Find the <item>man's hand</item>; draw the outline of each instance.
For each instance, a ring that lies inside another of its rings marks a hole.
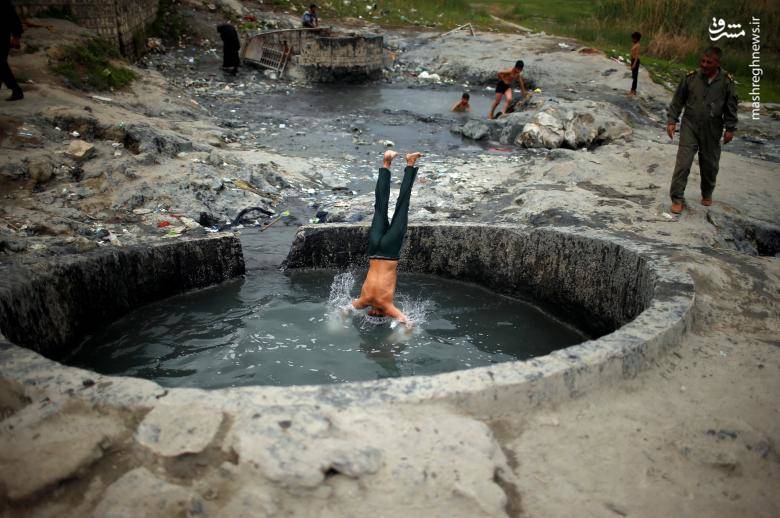
[[[730,131],[726,130],[723,136],[723,144],[727,144],[732,141],[734,135],[734,131]]]
[[[667,126],[667,133],[670,139],[674,140],[673,139],[676,128],[676,123],[668,123]]]
[[[11,48],[17,49],[21,49],[20,38],[18,37],[12,37],[10,43]]]

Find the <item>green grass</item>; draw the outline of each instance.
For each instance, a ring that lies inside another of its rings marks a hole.
[[[780,41],[780,11],[774,8],[774,0],[493,0],[471,2],[464,0],[374,0],[368,5],[376,5],[376,9],[366,10],[367,3],[359,0],[327,0],[319,3],[321,22],[327,26],[329,20],[360,16],[366,21],[389,27],[414,26],[447,30],[471,21],[478,29],[509,31],[516,30],[492,19],[491,14],[540,32],[575,38],[588,45],[625,56],[631,46],[630,35],[635,30],[642,32],[642,63],[654,77],[663,83],[677,84],[685,72],[697,66],[700,51],[711,43],[708,38],[707,28],[712,16],[727,17],[727,23],[742,23],[745,28],[751,16],[761,17],[761,44]],[[746,100],[750,84],[748,64],[750,59],[748,36],[734,40],[719,40],[725,53],[723,68],[735,75],[740,99]],[[761,83],[762,102],[780,102],[780,53],[777,49],[762,48],[761,62],[764,73]],[[308,3],[288,0],[265,1],[291,13],[302,15]],[[680,35],[683,44],[665,45],[670,35]]]
[[[73,87],[86,90],[113,90],[120,89],[126,86],[136,78],[136,74],[130,69],[113,64],[112,60],[121,59],[118,50],[107,41],[97,38],[93,38],[82,43],[68,45],[62,48],[60,55],[56,62],[51,65],[53,71],[65,77]]]

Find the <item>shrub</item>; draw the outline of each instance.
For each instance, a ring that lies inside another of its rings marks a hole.
[[[126,86],[136,78],[136,74],[130,69],[112,64],[112,60],[121,59],[118,50],[106,41],[98,38],[94,38],[81,43],[69,45],[62,47],[59,57],[52,67],[53,71],[65,77],[73,87],[88,90],[107,90],[120,89]]]

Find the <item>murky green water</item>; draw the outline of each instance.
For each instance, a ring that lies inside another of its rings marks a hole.
[[[154,380],[165,386],[216,388],[247,385],[288,385],[337,383],[390,377],[433,374],[536,356],[583,341],[585,336],[551,318],[530,305],[496,295],[477,286],[424,275],[400,274],[398,290],[400,307],[418,321],[409,334],[400,325],[392,329],[387,322],[376,325],[361,314],[344,316],[327,304],[336,272],[323,271],[283,273],[273,270],[250,270],[246,278],[142,307],[89,339],[68,362],[106,374],[135,376]],[[358,273],[350,295],[357,296],[365,272]],[[344,299],[347,286],[340,284],[335,295]]]

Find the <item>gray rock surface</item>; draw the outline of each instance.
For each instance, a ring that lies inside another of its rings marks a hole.
[[[201,452],[212,442],[223,420],[222,412],[211,408],[170,406],[163,404],[156,407],[146,415],[136,431],[135,438],[138,443],[159,455],[168,457]]]
[[[92,514],[95,518],[133,518],[141,516],[152,518],[165,518],[173,516],[188,516],[192,511],[193,507],[197,508],[198,497],[191,489],[178,485],[172,484],[156,476],[144,467],[139,467],[125,474],[109,487]]]
[[[74,476],[102,457],[104,453],[124,432],[124,427],[120,420],[107,415],[103,416],[95,415],[79,405],[48,402],[40,402],[26,407],[0,423],[0,485],[4,488],[5,496],[11,500],[21,500],[32,496],[55,483]]]

